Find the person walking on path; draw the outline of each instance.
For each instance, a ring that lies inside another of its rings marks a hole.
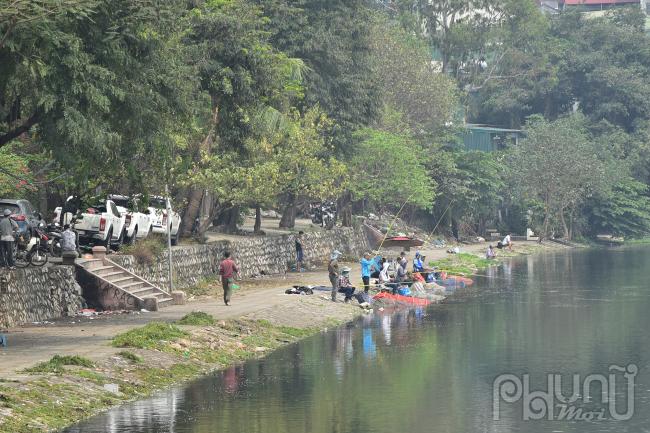
[[[239,270],[233,259],[231,257],[230,252],[225,251],[224,254],[224,259],[221,261],[219,269],[219,275],[221,275],[222,280],[222,284],[224,292],[224,302],[226,306],[230,306],[230,301],[231,295],[232,285],[234,281],[234,275],[239,273]]]
[[[304,232],[300,230],[295,239],[296,259],[296,272],[302,272],[304,256],[303,249],[303,238]]]
[[[328,273],[330,282],[332,286],[331,298],[333,302],[336,302],[336,297],[338,292],[339,286],[339,270],[338,259],[342,254],[338,250],[334,250],[330,256],[330,260],[328,264]]]
[[[3,217],[0,220],[0,266],[10,269],[15,269],[13,249],[13,245],[15,241],[14,233],[18,231],[18,225],[11,217],[12,212],[8,209],[4,209]]]
[[[363,257],[360,262],[361,266],[361,270],[364,287],[364,292],[367,293],[369,292],[370,284],[370,279],[372,272],[372,270],[375,266],[375,261],[371,259],[370,253],[365,253]]]

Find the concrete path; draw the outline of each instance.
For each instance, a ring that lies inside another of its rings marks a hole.
[[[232,306],[225,306],[221,299],[196,300],[182,306],[167,307],[158,312],[107,315],[88,317],[76,317],[57,320],[50,324],[38,325],[29,325],[10,329],[8,335],[8,347],[0,349],[0,379],[18,379],[24,377],[19,371],[49,359],[56,354],[75,354],[98,360],[120,351],[109,345],[110,339],[117,334],[153,321],[161,321],[172,322],[193,311],[203,311],[212,315],[218,319],[232,319],[254,314],[256,317],[266,310],[291,311],[292,305],[299,311],[300,296],[284,295],[284,290],[295,284],[310,285],[329,285],[326,269],[309,272],[242,282],[243,289],[235,293]],[[448,255],[441,249],[426,250],[427,260],[435,260]],[[463,251],[482,254],[486,247],[485,243],[462,247]],[[358,263],[348,264],[352,269],[352,279],[359,279],[360,271]],[[390,258],[400,254],[397,249],[382,252]],[[412,259],[414,252],[410,252],[408,259]],[[533,243],[525,243],[530,247]]]

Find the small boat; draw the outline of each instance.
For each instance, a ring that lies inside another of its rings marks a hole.
[[[424,241],[420,239],[408,236],[394,236],[388,237],[383,241],[382,247],[399,247],[404,248],[419,247],[424,245]]]
[[[398,247],[406,249],[413,247],[419,247],[424,245],[424,241],[420,239],[409,236],[403,235],[386,237],[381,231],[368,224],[364,224],[369,241],[375,248],[384,247],[388,248],[391,247]]]

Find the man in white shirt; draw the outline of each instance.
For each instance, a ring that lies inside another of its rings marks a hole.
[[[502,243],[503,248],[508,247],[509,250],[512,251],[512,248],[513,244],[511,240],[511,235],[509,232],[503,240]]]
[[[76,252],[76,234],[71,230],[70,225],[66,224],[64,227],[64,230],[62,234],[61,245],[62,252]]]

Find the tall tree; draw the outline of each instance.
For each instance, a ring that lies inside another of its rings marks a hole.
[[[368,125],[379,116],[380,110],[379,90],[374,68],[371,36],[373,13],[364,0],[257,0],[270,20],[269,30],[272,34],[271,44],[291,57],[302,59],[308,68],[305,77],[305,96],[301,108],[319,105],[337,126],[333,130],[338,150],[347,150],[351,135],[354,130]]]
[[[549,224],[554,216],[559,221],[565,238],[572,239],[572,218],[588,198],[595,194],[606,194],[612,182],[621,171],[614,167],[606,149],[601,149],[588,133],[584,116],[577,114],[571,116],[563,117],[551,122],[538,117],[531,120],[526,129],[526,138],[513,149],[508,162],[511,185],[524,198],[541,204],[544,216],[542,235],[547,236],[549,232]]]

